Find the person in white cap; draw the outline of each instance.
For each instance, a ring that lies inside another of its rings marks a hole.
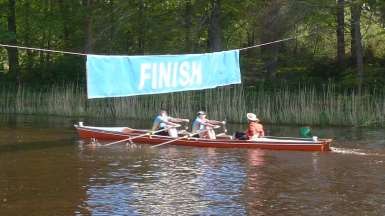
[[[206,113],[203,111],[199,111],[197,114],[197,116],[193,123],[192,128],[192,133],[195,134],[197,134],[192,137],[203,138],[216,139],[216,135],[214,130],[213,129],[213,128],[217,128],[219,124],[225,124],[224,120],[223,122],[214,120],[210,120],[206,118]],[[204,130],[204,132],[200,133],[199,132]]]
[[[248,125],[248,130],[247,128],[246,132],[238,132],[235,134],[235,138],[237,139],[246,140],[253,140],[255,139],[264,137],[265,134],[262,123],[261,125],[259,120],[254,113],[247,113]]]

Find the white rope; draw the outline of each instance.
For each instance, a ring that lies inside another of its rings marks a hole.
[[[292,38],[288,38],[275,41],[264,43],[251,46],[242,48],[240,49],[237,50],[241,50],[239,51],[244,50],[245,50],[253,48],[260,47],[272,44],[286,41],[295,39],[297,37],[290,37]]]
[[[22,49],[38,51],[50,52],[54,53],[58,53],[74,55],[86,56],[88,54],[82,53],[71,52],[63,51],[52,50],[48,49],[34,48],[22,46],[10,45],[4,44],[0,44],[0,47],[2,47],[15,48]]]
[[[268,45],[277,43],[287,41],[297,39],[295,38],[307,37],[311,35],[315,34],[315,32],[311,33],[307,34],[309,35],[296,36],[287,38],[274,41],[264,43],[251,46],[238,49],[238,50],[242,51],[240,50],[245,50],[253,48],[260,47]]]
[[[68,54],[73,55],[86,56],[89,54],[73,52],[62,51],[47,49],[37,48],[33,48],[29,47],[12,45],[4,44],[0,44],[0,47],[16,48],[21,49],[32,50],[36,51],[40,51],[56,53]],[[306,37],[311,35],[315,33],[310,33],[310,34],[302,36],[299,36],[291,37],[279,40],[269,42],[255,45],[238,49],[234,49],[234,50],[238,50],[240,51],[258,47],[260,47],[268,45],[277,43],[292,40],[301,37]]]

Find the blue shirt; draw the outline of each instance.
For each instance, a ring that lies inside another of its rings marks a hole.
[[[197,131],[198,130],[200,130],[205,129],[205,125],[202,124],[204,121],[198,117],[194,120],[194,121],[192,125],[192,129],[193,133]]]
[[[153,125],[153,129],[156,130],[160,128],[164,128],[168,125],[166,123],[164,123],[169,121],[169,117],[168,116],[164,116],[158,115],[154,120]]]

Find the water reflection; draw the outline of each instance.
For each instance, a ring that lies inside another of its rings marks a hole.
[[[245,200],[247,204],[246,206],[248,214],[252,213],[252,215],[263,215],[263,208],[265,204],[265,200],[264,189],[269,186],[264,175],[263,167],[266,163],[265,158],[265,151],[257,149],[252,149],[247,152],[246,174],[247,176],[244,189],[243,189],[242,193],[244,197],[243,200]]]
[[[88,146],[89,141],[79,140],[72,126],[78,119],[20,116],[0,117],[0,186],[0,215],[179,215],[382,215],[385,210],[384,202],[385,198],[385,137],[382,129],[344,128],[313,128],[313,132],[320,136],[335,138],[334,147],[336,151],[323,153],[313,152],[249,150],[176,147],[171,145],[155,149],[151,149],[142,145],[118,145],[108,148],[97,146]],[[275,127],[267,125],[266,129],[270,135],[293,136],[299,131],[297,127]],[[125,125],[124,121],[93,120],[95,125]],[[234,131],[243,126],[229,125],[229,130]],[[136,122],[130,122],[134,127]]]
[[[213,149],[176,148],[171,147],[158,150],[140,149],[140,158],[135,150],[126,151],[122,146],[118,152],[91,152],[83,151],[84,157],[96,156],[98,161],[104,160],[104,165],[102,169],[99,162],[99,170],[90,179],[87,185],[87,200],[82,204],[82,208],[90,209],[94,215],[111,214],[150,215],[148,214],[173,215],[194,214],[219,215],[224,212],[234,215],[246,215],[246,210],[243,202],[242,192],[247,176],[244,168],[249,159],[245,159],[225,151]],[[251,166],[261,166],[263,161],[261,153],[256,151],[250,151]],[[106,154],[115,156],[109,158]],[[108,206],[104,204],[108,199]]]
[[[85,191],[81,188],[82,181],[87,180],[88,176],[84,175],[81,162],[77,159],[76,150],[64,147],[72,144],[67,141],[57,141],[57,145],[47,147],[47,143],[41,144],[37,142],[31,144],[32,148],[0,148],[0,215],[51,215],[58,211],[63,215],[72,215],[81,201],[85,199]],[[28,145],[28,143],[24,143],[20,146]],[[11,146],[16,144],[9,144]]]

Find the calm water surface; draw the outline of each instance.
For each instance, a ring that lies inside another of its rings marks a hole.
[[[149,123],[141,121],[114,121],[77,119],[53,117],[13,116],[0,116],[0,215],[342,215],[385,215],[385,140],[384,129],[336,128],[313,128],[313,133],[321,137],[335,138],[333,152],[323,153],[315,152],[281,151],[201,148],[166,146],[154,149],[141,145],[116,145],[109,147],[90,147],[89,141],[79,139],[72,125],[79,120],[95,125],[103,125],[149,127]],[[298,134],[298,127],[288,127],[266,126],[266,130],[269,135],[294,136]],[[242,125],[230,125],[229,131],[239,130]]]

